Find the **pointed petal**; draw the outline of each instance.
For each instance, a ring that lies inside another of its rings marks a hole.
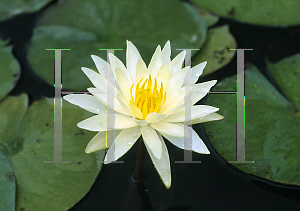
[[[143,119],[143,115],[139,108],[135,105],[131,102],[133,101],[130,101],[130,105],[132,110],[134,113],[136,118]]]
[[[223,116],[216,113],[212,113],[207,115],[206,116],[197,118],[192,120],[192,124],[196,124],[201,123],[212,121],[221,120],[225,118]]]
[[[146,118],[146,120],[150,123],[155,123],[160,121],[165,118],[166,115],[165,114],[161,114],[153,112],[153,113],[148,114]]]
[[[192,90],[191,98],[192,102],[192,106],[193,105],[200,100],[208,93],[212,86],[214,86],[217,82],[217,80],[211,80],[213,81],[209,81],[202,83],[200,83],[193,85]]]
[[[146,147],[152,161],[162,180],[165,186],[169,189],[171,185],[171,176],[170,163],[168,151],[164,141],[161,135],[158,132],[158,136],[162,144],[162,155],[160,159],[157,159],[150,149],[149,150],[147,144]]]
[[[97,98],[91,95],[85,94],[70,94],[63,97],[63,98],[67,101],[82,108],[95,114],[106,113],[106,106],[100,102]]]
[[[121,91],[128,102],[129,102],[131,98],[130,91],[131,85],[127,79],[127,78],[121,69],[117,68],[116,69],[116,79]]]
[[[203,62],[195,66],[190,70],[192,71],[189,71],[186,77],[186,79],[184,83],[184,86],[187,86],[188,84],[195,84],[197,81],[200,75],[202,74],[203,70],[205,67],[207,63],[206,61],[204,62]],[[188,83],[187,79],[188,80],[190,80],[190,83]]]
[[[106,131],[101,131],[103,132],[98,132],[91,140],[88,144],[85,150],[85,153],[90,153],[105,149],[110,146],[113,142],[113,141],[106,140]],[[116,136],[122,131],[115,131],[115,136]]]
[[[180,70],[176,73],[170,77],[167,88],[167,93],[169,93],[169,94],[178,90],[182,87],[183,83],[184,83],[186,71],[191,67],[186,67]]]
[[[171,123],[163,122],[160,122],[156,123],[151,123],[150,126],[154,128],[156,130],[163,135],[165,134],[170,136],[183,137],[185,136],[183,135],[187,135],[189,134],[184,134],[184,125],[181,123]]]
[[[157,81],[157,86],[158,84],[157,88],[160,89],[160,85],[162,81],[164,89],[168,86],[169,76],[169,68],[168,64],[163,64],[165,65],[162,65],[157,74],[155,77]]]
[[[135,143],[140,136],[141,135],[140,128],[141,127],[135,127],[131,128],[122,130],[119,134],[115,139],[114,144],[115,144],[114,149],[115,160],[117,160],[124,155],[127,151],[131,149],[131,148]],[[109,163],[113,161],[108,161],[107,156],[107,154],[104,161],[104,164],[108,164]],[[113,148],[109,148],[108,154],[109,153],[110,153]]]
[[[96,88],[88,88],[87,90],[95,96],[101,103],[118,112],[126,115],[130,115],[120,104],[117,98],[115,96],[113,105],[111,104],[107,104],[107,93],[100,90]]]
[[[137,125],[141,126],[145,126],[149,124],[149,122],[145,120],[139,120],[135,118],[137,117],[133,117],[133,119]]]
[[[92,58],[95,64],[98,71],[101,75],[102,76],[105,78],[107,78],[107,73],[108,71],[112,71],[109,63],[106,62],[106,61],[99,57],[95,55],[91,55]]]
[[[182,67],[183,62],[186,54],[186,51],[185,50],[180,53],[171,61],[169,65],[170,69],[170,76],[171,76],[178,72]]]
[[[165,63],[169,64],[171,61],[170,59],[171,51],[170,41],[168,40],[162,50],[162,64],[166,64]]]
[[[127,44],[126,59],[126,64],[128,72],[132,79],[132,81],[135,81],[136,72],[137,64],[138,59],[141,58],[140,54],[136,47],[133,44],[133,43],[127,40]]]
[[[159,113],[164,114],[166,113],[177,106],[181,104],[184,104],[184,100],[185,92],[182,90],[178,90],[174,92],[169,96],[167,96],[166,101],[159,112]]]
[[[128,102],[127,104],[126,100],[122,94],[117,94],[117,98],[119,102],[122,107],[130,116],[134,116],[135,115],[128,105]]]
[[[82,121],[78,123],[77,124],[78,127],[84,129],[91,131],[107,131],[107,129],[100,126],[100,124],[104,121],[106,121],[106,114],[98,114],[100,115],[96,115]]]
[[[81,68],[82,70],[87,76],[96,88],[101,89],[99,90],[106,91],[107,89],[107,81],[104,77],[94,71],[94,70],[84,67]]]
[[[183,149],[191,150],[192,147],[192,150],[198,153],[206,154],[210,154],[209,150],[208,149],[202,140],[198,135],[192,128],[188,127],[186,127],[189,131],[187,132],[192,134],[192,146],[185,146],[184,141],[186,140],[182,137],[180,137],[170,136],[166,134],[162,134],[165,138],[169,140],[171,143],[180,148]]]
[[[149,76],[148,70],[145,63],[144,62],[141,58],[139,58],[136,65],[136,68],[137,72],[136,70],[135,81],[135,86],[141,79],[146,80]]]
[[[114,121],[114,128],[108,128],[109,130],[113,129],[118,130],[129,128],[131,128],[137,126],[136,122],[134,121],[132,116],[129,116],[121,114],[113,114],[112,116],[108,116],[108,118],[112,118],[111,120],[107,120],[107,117],[105,117],[105,121],[103,121],[100,123],[100,127],[105,128],[107,128],[107,121]]]
[[[151,151],[156,158],[160,159],[162,155],[162,144],[156,132],[153,128],[148,125],[147,126],[141,127],[141,131],[145,145],[146,145],[148,150]]]
[[[110,53],[108,54],[111,66],[111,68],[115,78],[116,80],[116,74],[115,72],[118,67],[121,71],[122,69],[123,74],[127,76],[126,77],[130,84],[130,86],[133,82],[132,78],[130,77],[129,73],[124,65],[121,60],[120,60],[113,54]]]
[[[155,76],[162,65],[162,62],[161,49],[160,45],[158,45],[152,57],[148,67],[148,70],[152,77],[154,77]]]
[[[193,120],[197,118],[203,117],[207,115],[215,112],[219,110],[219,108],[214,107],[206,105],[200,105],[192,106],[191,109],[191,117],[190,119],[186,119],[185,114],[185,106],[183,105],[182,107],[172,114],[167,117],[162,121],[167,122],[181,122]]]

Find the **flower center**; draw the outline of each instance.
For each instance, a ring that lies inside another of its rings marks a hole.
[[[143,115],[143,119],[144,119],[148,116],[147,115],[153,112],[159,113],[160,110],[166,100],[166,91],[164,94],[164,90],[162,82],[161,83],[160,90],[158,91],[156,78],[155,83],[153,89],[152,88],[152,84],[151,75],[149,75],[149,76],[142,85],[141,87],[139,86],[143,78],[136,84],[135,90],[135,96],[134,98],[132,92],[134,85],[134,83],[131,87],[130,92],[131,96],[131,100],[135,106],[139,108]]]

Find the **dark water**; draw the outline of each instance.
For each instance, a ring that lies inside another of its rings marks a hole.
[[[179,149],[166,141],[170,156],[172,176],[172,186],[168,191],[160,179],[158,174],[152,163],[148,154],[146,156],[143,182],[137,184],[132,181],[132,176],[135,164],[138,145],[133,146],[131,150],[122,157],[123,164],[116,163],[104,165],[97,179],[90,192],[77,204],[70,211],[95,210],[159,210],[163,211],[212,210],[300,210],[300,188],[277,184],[243,173],[231,166],[218,155],[210,144],[203,130],[202,124],[192,126],[205,142],[211,152],[210,156],[193,153],[193,160],[200,160],[202,164],[180,164],[174,162],[183,160],[183,150]],[[265,62],[266,56],[270,61],[275,62],[284,58],[300,52],[300,26],[284,28],[275,28],[243,24],[221,18],[217,25],[229,24],[231,32],[237,41],[238,48],[253,48],[254,50],[245,52],[245,59],[256,66],[273,82],[266,67]],[[17,86],[10,94],[15,95],[25,92],[29,95],[30,103],[44,96],[54,97],[54,89],[52,85],[48,85],[33,72],[26,58],[27,50],[32,35],[32,31],[35,26],[41,12],[30,15],[22,15],[4,22],[0,22],[0,32],[1,38],[9,38],[14,46],[13,53],[20,63],[22,70],[21,78]],[[201,81],[216,79],[221,80],[236,73],[236,56],[229,64],[212,75],[204,77]]]

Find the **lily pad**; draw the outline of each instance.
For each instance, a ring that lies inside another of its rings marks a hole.
[[[9,158],[17,181],[17,191],[16,210],[67,210],[77,202],[88,192],[101,168],[102,164],[97,162],[103,160],[104,156],[104,150],[94,154],[85,154],[84,150],[88,142],[95,134],[88,131],[83,131],[77,127],[75,123],[87,118],[91,116],[91,114],[75,106],[63,101],[62,110],[62,161],[71,161],[71,163],[45,163],[45,161],[54,161],[54,133],[53,98],[46,98],[42,100],[34,103],[26,112],[21,122],[17,139],[23,143],[22,148],[16,153]]]
[[[12,17],[18,15],[25,13],[29,13],[37,11],[43,7],[47,4],[53,0],[50,0],[4,0],[0,0],[0,6],[1,4],[0,11],[0,21],[2,21]]]
[[[235,40],[229,30],[229,25],[223,25],[225,26],[216,27],[208,31],[207,39],[206,39],[205,43],[200,52],[192,58],[192,65],[194,66],[204,61],[208,61],[208,62],[201,76],[207,75],[214,72],[229,63],[234,56],[236,52],[228,49],[231,48],[236,48],[237,45]]]
[[[300,24],[300,16],[298,15],[300,6],[300,0],[293,0],[289,1],[285,0],[275,0],[253,1],[229,0],[226,1],[222,0],[217,0],[213,1],[209,0],[191,0],[194,2],[208,10],[220,16],[234,19],[238,21],[255,24],[277,26],[282,26],[295,25]]]
[[[243,164],[231,163],[236,167],[244,172],[277,182],[296,185],[300,185],[300,144],[299,140],[300,136],[300,116],[291,103],[298,96],[296,92],[287,99],[279,93],[269,81],[253,66],[248,65],[245,74],[245,161],[256,161],[253,163],[245,163]],[[206,103],[220,108],[220,114],[224,116],[224,120],[218,124],[213,122],[209,122],[204,125],[206,133],[215,149],[225,160],[230,161],[236,160],[236,94],[210,94]],[[222,81],[215,86],[212,91],[236,91],[236,75]],[[286,69],[285,74],[289,77],[293,76],[293,69]],[[280,84],[285,82],[280,78],[277,82]],[[295,83],[294,86],[300,89],[299,83]],[[300,73],[297,78],[299,82]]]
[[[0,70],[1,74],[0,81],[0,100],[3,98],[14,88],[18,81],[20,76],[20,66],[16,59],[15,58],[12,53],[12,48],[11,46],[7,46],[3,47],[9,42],[7,41],[1,41],[1,38],[0,41],[0,59],[1,63]]]
[[[81,1],[66,0],[59,3],[51,5],[45,12],[41,18],[34,32],[28,55],[29,61],[35,72],[50,84],[53,84],[54,79],[53,72],[53,51],[46,51],[45,48],[67,48],[72,50],[62,52],[62,82],[63,88],[79,91],[84,90],[92,85],[81,70],[82,66],[95,68],[90,55],[95,54],[106,60],[107,56],[105,51],[99,51],[99,48],[105,49],[110,48],[124,49],[115,51],[116,56],[125,64],[126,46],[126,40],[130,40],[136,45],[147,65],[149,63],[152,55],[159,44],[163,46],[168,39],[171,42],[172,56],[178,55],[179,51],[175,48],[198,48],[202,46],[206,37],[206,27],[205,20],[192,6],[185,2],[170,0],[159,1],[145,0],[132,1],[128,0],[120,1],[99,0]]]
[[[15,194],[16,190],[15,179],[12,169],[7,159],[4,154],[0,151],[0,210],[11,211],[15,211]]]
[[[214,25],[218,22],[219,18],[218,16],[210,12],[202,7],[198,6],[200,5],[193,4],[194,7],[205,20],[207,27],[210,27]]]
[[[7,156],[14,153],[15,152],[21,147],[22,143],[22,142],[16,140],[16,136],[17,136],[20,124],[21,121],[27,109],[28,103],[28,98],[26,94],[22,94],[22,95],[16,97],[14,96],[9,96],[4,99],[0,104],[0,151],[1,151]]]

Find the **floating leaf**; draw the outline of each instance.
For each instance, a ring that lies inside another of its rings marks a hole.
[[[256,24],[276,26],[280,26],[295,25],[300,24],[300,16],[298,15],[300,6],[300,1],[296,0],[289,0],[291,1],[283,0],[275,0],[253,1],[227,0],[228,1],[221,0],[217,0],[213,1],[209,0],[192,0],[192,1],[210,11],[218,15],[225,17],[234,19],[243,22],[251,23]]]
[[[193,4],[194,7],[204,19],[206,23],[207,27],[210,27],[214,25],[218,22],[219,18],[219,17],[215,15],[203,8],[195,4]]]
[[[3,41],[2,42],[0,38],[0,59],[1,63],[0,70],[1,74],[0,81],[0,100],[6,96],[15,86],[20,76],[20,66],[19,64],[12,54],[12,46],[2,47],[8,43],[8,42]]]
[[[0,151],[1,151],[7,156],[10,154],[12,154],[18,150],[22,144],[22,142],[16,140],[17,135],[19,128],[19,126],[25,112],[26,112],[28,103],[28,98],[26,94],[22,94],[22,95],[16,97],[14,96],[9,96],[4,99],[0,104]]]
[[[50,0],[4,0],[0,0],[0,6],[1,4],[0,11],[0,21],[2,21],[12,17],[18,15],[25,13],[29,13],[37,11],[43,7],[50,2],[52,1]]]
[[[81,1],[66,0],[61,3],[54,4],[44,13],[39,22],[39,26],[35,29],[28,57],[31,65],[38,75],[40,76],[50,84],[53,84],[54,79],[53,72],[53,51],[46,51],[45,48],[67,48],[72,50],[62,52],[62,88],[80,91],[92,86],[90,82],[81,70],[82,66],[95,68],[90,55],[95,54],[106,60],[107,56],[105,51],[99,51],[99,48],[105,49],[110,48],[124,49],[115,51],[116,56],[122,60],[125,65],[126,45],[126,40],[132,41],[137,47],[146,63],[148,64],[153,53],[158,44],[163,46],[167,40],[171,40],[172,56],[178,55],[179,51],[175,48],[198,48],[202,46],[206,37],[206,27],[205,20],[196,12],[192,6],[185,2],[170,0],[159,1],[145,0],[132,1],[128,0],[120,1],[99,0]]]
[[[7,159],[4,154],[0,151],[0,210],[7,211],[15,211],[15,194],[16,190],[15,179],[12,169]]]
[[[17,181],[17,191],[16,210],[67,210],[77,202],[88,192],[94,181],[102,165],[96,161],[102,161],[104,156],[104,151],[100,151],[94,154],[85,154],[84,150],[87,144],[94,134],[93,132],[83,131],[76,126],[76,123],[91,116],[91,114],[75,106],[63,101],[62,112],[62,157],[63,161],[71,161],[71,163],[45,163],[45,161],[54,161],[54,131],[53,98],[47,98],[33,104],[26,112],[21,122],[17,139],[22,141],[22,148],[15,154],[11,156],[10,161],[12,167]]]
[[[246,161],[256,161],[252,163],[238,164],[232,163],[234,166],[247,173],[256,175],[276,182],[300,185],[300,141],[300,118],[299,111],[297,112],[290,103],[299,95],[295,94],[290,96],[289,101],[276,90],[272,84],[254,67],[250,65],[245,72],[245,149],[245,156]],[[224,120],[219,123],[209,122],[204,125],[207,134],[212,144],[221,156],[228,161],[232,161],[236,160],[236,94],[210,94],[206,103],[220,108],[219,113],[224,116]],[[222,81],[216,85],[213,91],[232,91],[236,90],[236,75]],[[293,75],[293,69],[286,69],[284,73],[290,77]],[[294,86],[300,89],[299,83],[295,83]],[[299,82],[299,73],[297,79]],[[280,77],[279,84],[282,79]]]
[[[208,61],[208,62],[203,72],[202,76],[212,73],[217,70],[229,63],[234,56],[236,52],[228,49],[231,48],[236,48],[236,42],[234,38],[229,31],[228,25],[223,25],[225,26],[216,27],[208,31],[208,35],[204,45],[198,54],[195,55],[192,60],[192,65],[194,66],[204,61]]]

